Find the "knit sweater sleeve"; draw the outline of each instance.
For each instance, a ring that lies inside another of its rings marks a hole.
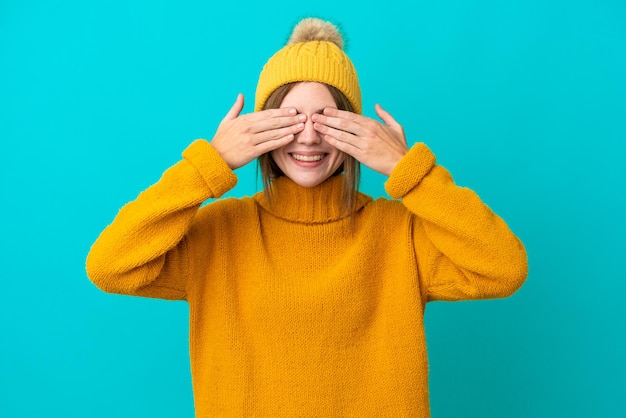
[[[426,300],[452,300],[479,299],[509,296],[521,286],[527,275],[527,257],[523,244],[511,231],[504,221],[490,210],[472,190],[455,185],[448,171],[435,163],[435,157],[425,144],[419,143],[412,147],[408,154],[400,161],[385,184],[388,194],[395,198],[401,198],[404,205],[414,214],[412,222],[413,243]]]
[[[165,171],[160,180],[144,191],[133,201],[123,206],[112,223],[101,233],[88,254],[86,268],[88,276],[98,287],[107,292],[170,299],[186,299],[186,283],[189,275],[189,239],[186,234],[192,225],[198,208],[206,199],[219,197],[235,185],[238,179],[225,162],[206,140],[196,140],[183,153],[183,159]]]

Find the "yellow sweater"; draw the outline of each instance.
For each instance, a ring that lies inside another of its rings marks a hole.
[[[197,140],[184,151],[182,160],[166,171],[160,180],[123,208],[94,244],[87,259],[87,274],[98,287],[108,292],[188,301],[190,309],[190,353],[195,405],[197,417],[281,416],[429,417],[428,372],[423,316],[426,301],[476,299],[509,296],[522,284],[528,271],[525,248],[504,223],[469,189],[457,187],[424,144],[416,144],[398,165],[384,186],[393,200],[359,196],[352,234],[349,217],[342,216],[340,208],[341,177],[335,177],[314,188],[302,188],[286,178],[278,179],[272,206],[261,193],[249,198],[220,200],[199,208],[206,199],[219,197],[235,185],[237,178],[207,141]]]

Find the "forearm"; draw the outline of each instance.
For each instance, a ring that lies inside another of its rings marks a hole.
[[[196,141],[183,153],[184,159],[168,169],[157,183],[147,189],[120,210],[114,221],[103,231],[92,247],[87,259],[87,271],[90,278],[96,285],[107,292],[162,297],[172,299],[184,297],[188,262],[188,243],[183,239],[192,223],[197,210],[205,200],[220,196],[236,184],[236,177],[206,141]]]
[[[390,195],[402,198],[403,204],[419,218],[415,230],[415,244],[423,261],[424,275],[428,277],[432,297],[452,299],[502,297],[513,293],[523,282],[527,274],[527,259],[525,250],[521,242],[511,231],[504,221],[499,217],[470,189],[456,186],[447,170],[435,164],[434,156],[424,144],[417,144],[394,171],[386,186]],[[423,251],[429,252],[428,256],[424,257]]]

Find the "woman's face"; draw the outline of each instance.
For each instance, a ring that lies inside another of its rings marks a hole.
[[[323,84],[315,82],[301,82],[292,87],[281,103],[281,108],[290,107],[297,109],[298,113],[307,116],[304,129],[296,135],[294,140],[287,145],[271,152],[272,158],[285,175],[298,184],[304,187],[313,187],[320,184],[331,176],[340,167],[344,160],[344,154],[324,141],[322,135],[314,130],[311,118],[313,114],[322,112],[324,108],[331,107],[336,108],[336,104],[328,88]]]

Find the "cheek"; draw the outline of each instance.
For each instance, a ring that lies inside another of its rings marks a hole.
[[[282,159],[284,156],[282,152],[282,148],[279,149],[271,151],[270,156],[273,161],[282,169]]]
[[[333,156],[334,160],[334,164],[333,165],[335,169],[339,168],[340,165],[344,163],[345,159],[345,153],[341,152],[337,150],[336,152],[337,154]]]

